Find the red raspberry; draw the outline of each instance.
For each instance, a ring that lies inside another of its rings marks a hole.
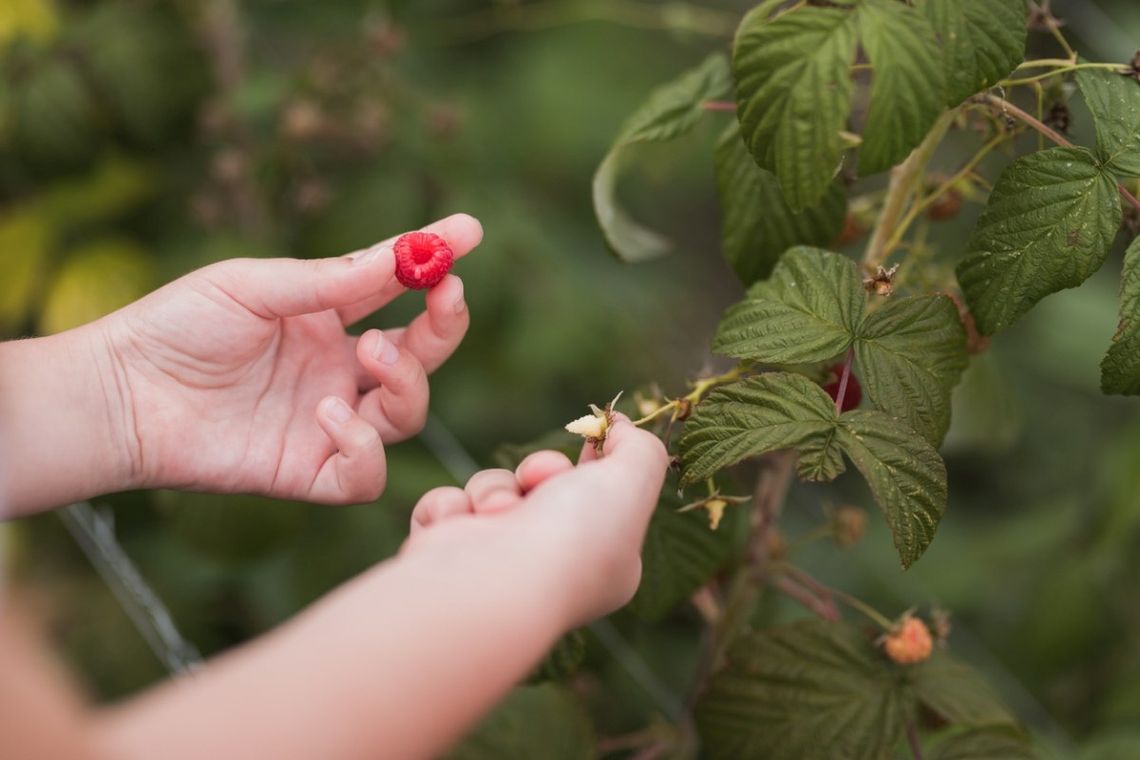
[[[439,283],[449,271],[454,261],[454,254],[446,242],[439,235],[423,232],[412,232],[402,236],[395,242],[394,249],[396,264],[395,274],[399,282],[409,289],[428,289]]]
[[[861,387],[853,371],[849,376],[844,399],[840,408],[841,413],[858,407],[862,399]],[[823,385],[823,388],[833,400],[837,400],[843,372],[843,364],[837,364],[830,368],[829,372],[833,380]]]

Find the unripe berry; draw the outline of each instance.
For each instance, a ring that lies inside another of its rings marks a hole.
[[[929,630],[922,620],[907,614],[891,633],[885,636],[882,641],[883,648],[888,657],[896,663],[907,665],[920,663],[929,658],[933,650],[933,639]]]

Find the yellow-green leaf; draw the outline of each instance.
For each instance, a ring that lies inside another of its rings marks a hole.
[[[135,300],[146,294],[154,284],[152,263],[146,252],[134,244],[123,240],[111,239],[90,244],[71,252],[56,274],[48,289],[44,305],[39,317],[39,331],[44,334],[57,333],[94,320]]]

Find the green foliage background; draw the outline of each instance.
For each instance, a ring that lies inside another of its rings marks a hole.
[[[336,255],[460,209],[481,217],[488,234],[479,252],[460,264],[474,319],[469,340],[432,383],[434,416],[482,466],[494,465],[500,444],[529,441],[597,403],[655,378],[670,392],[709,362],[707,345],[723,305],[740,298],[739,287],[718,251],[718,213],[710,157],[720,129],[703,124],[682,150],[644,146],[622,194],[633,211],[675,240],[674,255],[629,268],[608,255],[589,202],[590,178],[630,111],[650,90],[723,44],[716,36],[646,26],[681,4],[633,3],[647,13],[616,23],[575,19],[621,15],[589,2],[490,3],[460,0],[175,2],[7,0],[0,10],[0,337],[54,332],[96,317],[195,267],[234,255]],[[945,444],[951,496],[938,538],[912,570],[902,573],[882,519],[855,549],[807,548],[802,563],[892,615],[915,603],[938,603],[954,612],[953,649],[982,672],[1050,754],[1096,758],[1140,755],[1140,482],[1140,422],[1132,402],[1099,393],[1098,364],[1117,322],[1118,265],[1105,267],[1081,288],[1052,296],[995,341],[954,393],[954,420]],[[461,475],[467,464],[422,440],[390,450],[391,486],[378,504],[336,510],[250,498],[139,492],[109,498],[125,548],[170,607],[184,634],[208,655],[266,631],[344,579],[392,554],[405,534],[408,512],[421,492]],[[622,611],[610,622],[655,680],[631,677],[631,653],[598,632],[586,633],[583,667],[560,686],[534,686],[512,698],[523,716],[498,717],[499,735],[519,735],[514,756],[484,735],[463,757],[535,756],[527,732],[564,712],[579,710],[599,738],[632,732],[662,718],[688,690],[701,626],[695,613],[642,599],[659,624]],[[14,573],[50,623],[56,645],[97,700],[119,699],[163,677],[164,671],[53,515],[0,526]],[[1072,1],[1054,6],[1075,20],[1066,33],[1088,56],[1124,61],[1140,32],[1140,12],[1128,0]],[[784,523],[792,538],[820,521],[820,502],[871,504],[865,485],[851,476],[831,485],[795,490]],[[948,268],[964,253],[979,207],[969,206],[959,219],[932,227]],[[414,294],[364,326],[398,325],[419,307]],[[770,622],[805,614],[771,594],[758,614]],[[1091,145],[1092,122],[1078,109],[1072,134]],[[726,0],[700,6],[739,14],[753,4]],[[591,757],[589,744],[566,755]]]

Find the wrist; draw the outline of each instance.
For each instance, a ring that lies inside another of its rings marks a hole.
[[[0,516],[26,514],[107,493],[129,489],[137,484],[139,468],[138,446],[132,443],[129,393],[102,324],[98,322],[55,335],[0,344],[0,459],[7,467],[0,475]]]

